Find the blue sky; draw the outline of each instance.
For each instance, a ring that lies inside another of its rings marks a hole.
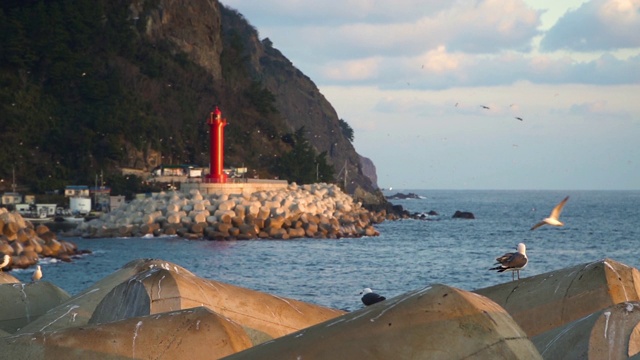
[[[379,187],[402,189],[640,189],[640,19],[640,0],[489,0],[485,1],[415,0],[382,1],[378,0],[307,1],[301,0],[225,0],[222,4],[237,10],[299,69],[313,80],[338,113],[355,131],[354,145],[358,153],[373,160],[377,168]]]

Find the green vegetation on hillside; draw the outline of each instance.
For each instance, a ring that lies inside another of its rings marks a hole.
[[[230,123],[225,129],[225,165],[250,167],[259,177],[287,179],[300,182],[333,181],[333,170],[327,162],[326,153],[317,154],[300,131],[292,135],[276,109],[274,95],[262,85],[257,75],[249,71],[247,45],[251,34],[240,26],[245,20],[233,10],[221,8],[228,25],[223,25],[223,45],[221,64],[224,81],[214,81],[211,74],[190,60],[188,56],[166,41],[152,41],[144,35],[144,11],[139,19],[131,19],[128,0],[4,0],[0,4],[0,177],[6,191],[14,168],[18,182],[37,194],[72,184],[92,184],[97,173],[104,172],[115,193],[146,189],[140,178],[120,176],[120,167],[149,168],[148,158],[157,153],[163,163],[187,163],[208,165],[209,137],[206,119],[215,105],[219,105]],[[146,9],[157,5],[152,1],[144,1]]]

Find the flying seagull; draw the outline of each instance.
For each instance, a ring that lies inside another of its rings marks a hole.
[[[32,276],[32,281],[35,281],[33,282],[40,280],[42,277],[42,273],[41,266],[39,265],[37,265],[37,269],[34,272]]]
[[[490,107],[483,105],[480,106],[484,109],[490,109]]]
[[[524,243],[519,243],[517,247],[517,252],[507,253],[501,256],[496,258],[496,262],[494,265],[500,264],[499,265],[488,270],[497,270],[497,272],[512,271],[512,281],[515,280],[515,276],[514,272],[517,272],[518,276],[520,280],[519,271],[527,265],[528,259],[526,253],[526,247]]]
[[[359,294],[363,294],[362,298],[361,299],[364,305],[367,306],[380,302],[387,299],[385,297],[373,292],[371,288],[366,288]]]
[[[533,230],[546,224],[554,226],[564,226],[563,222],[559,221],[559,217],[563,208],[565,204],[568,200],[570,196],[567,196],[559,203],[554,207],[549,217],[544,219],[533,226],[530,230]]]
[[[520,117],[516,117],[514,118],[520,121],[522,121],[524,120]]]
[[[8,265],[11,259],[11,257],[10,256],[5,254],[3,258],[3,262],[0,265],[0,271],[2,271],[2,269]]]

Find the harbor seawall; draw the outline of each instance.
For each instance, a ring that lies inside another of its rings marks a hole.
[[[229,179],[233,181],[225,183],[210,183],[198,181],[191,181],[183,182],[179,185],[182,192],[189,193],[193,190],[198,190],[202,195],[206,194],[227,195],[234,194],[251,193],[263,191],[274,191],[286,189],[289,185],[286,180],[251,179],[250,179]]]

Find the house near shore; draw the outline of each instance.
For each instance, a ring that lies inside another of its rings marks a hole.
[[[69,198],[69,209],[72,214],[76,214],[87,215],[91,210],[91,194],[88,186],[84,185],[70,185],[65,187],[65,191],[64,193],[65,197]]]
[[[158,166],[151,171],[152,176],[158,177],[163,176],[176,176],[197,177],[201,177],[203,174],[204,168],[196,165],[189,164],[169,165],[163,164]]]
[[[23,202],[23,198],[22,194],[15,192],[5,192],[2,196],[1,202],[3,206],[11,205],[15,205]]]

